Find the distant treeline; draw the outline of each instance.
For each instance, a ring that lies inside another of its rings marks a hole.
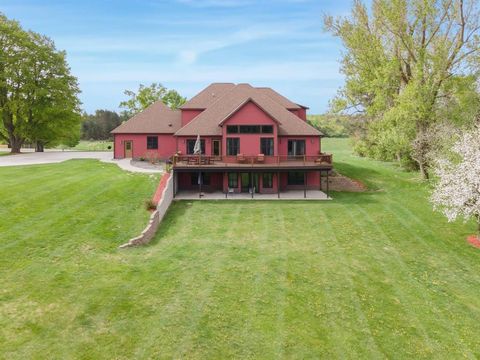
[[[310,124],[319,130],[327,137],[336,137],[334,138],[348,137],[354,134],[361,129],[362,125],[364,122],[363,118],[359,116],[349,115],[325,114],[320,115],[308,115],[307,119]]]
[[[94,114],[90,114],[84,113],[81,129],[81,140],[110,140],[113,138],[110,132],[117,127],[123,122],[128,120],[128,114],[124,112],[120,114],[113,111],[105,110],[96,110]],[[354,135],[364,127],[364,120],[361,116],[329,114],[322,114],[320,115],[308,115],[308,122],[313,126],[318,129],[327,137],[337,137],[335,138],[348,137]]]
[[[83,119],[81,129],[81,140],[108,140],[112,138],[111,131],[120,125],[123,121],[127,120],[127,115],[120,115],[114,111],[104,110],[98,110],[93,114],[83,114]]]

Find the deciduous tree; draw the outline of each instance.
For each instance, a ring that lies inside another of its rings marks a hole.
[[[30,31],[24,31],[17,22],[9,20],[4,16],[0,14],[0,112],[2,123],[0,130],[0,136],[9,142],[12,152],[19,152],[22,145],[27,140],[36,144],[36,151],[43,151],[44,145],[53,145],[63,142],[71,143],[74,139],[78,139],[80,127],[80,118],[78,94],[79,90],[76,78],[71,75],[66,59],[66,54],[56,49],[53,41],[46,37]]]
[[[480,45],[480,19],[479,2],[475,0],[373,0],[371,13],[361,1],[355,0],[350,18],[334,18],[327,16],[325,20],[326,28],[342,40],[346,50],[342,63],[342,71],[346,77],[346,84],[332,103],[337,110],[354,109],[367,115],[370,120],[369,130],[366,134],[364,147],[371,150],[369,154],[385,159],[405,156],[415,161],[423,176],[428,177],[429,127],[439,120],[438,111],[444,101],[458,95],[451,83],[468,75],[474,76],[478,70]]]
[[[124,92],[130,99],[121,102],[120,107],[125,109],[125,115],[131,117],[143,110],[155,102],[160,100],[172,109],[175,110],[186,102],[186,98],[182,97],[176,90],[168,89],[161,84],[157,83],[152,83],[151,85],[147,86],[140,84],[137,92],[126,90]]]
[[[463,134],[453,147],[453,156],[450,158],[443,158],[436,160],[435,164],[434,171],[438,178],[435,188],[431,198],[435,209],[443,212],[450,222],[458,218],[463,218],[464,220],[475,219],[478,225],[478,237],[480,240],[480,126],[474,130]]]

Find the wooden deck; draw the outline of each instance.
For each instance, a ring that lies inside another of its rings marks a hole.
[[[173,159],[173,170],[184,171],[194,170],[211,171],[246,170],[251,171],[269,170],[274,171],[305,170],[328,170],[332,169],[332,156],[328,154],[314,156],[265,156],[261,157],[257,156],[205,156],[199,155],[175,156]]]

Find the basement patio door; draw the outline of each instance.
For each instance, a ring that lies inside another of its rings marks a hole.
[[[241,186],[241,192],[245,192],[247,193],[251,190],[249,189],[255,187],[255,193],[259,193],[259,187],[258,174],[256,173],[251,173],[253,174],[247,173],[242,173],[240,174]]]

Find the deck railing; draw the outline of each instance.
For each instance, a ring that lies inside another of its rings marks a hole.
[[[225,166],[232,165],[243,164],[252,166],[266,164],[274,164],[293,163],[307,165],[315,164],[324,165],[332,165],[332,154],[306,155],[285,155],[265,156],[261,154],[255,156],[239,154],[236,156],[218,156],[196,155],[183,155],[177,154],[172,157],[172,166],[183,165],[207,166],[210,165],[221,164]]]

